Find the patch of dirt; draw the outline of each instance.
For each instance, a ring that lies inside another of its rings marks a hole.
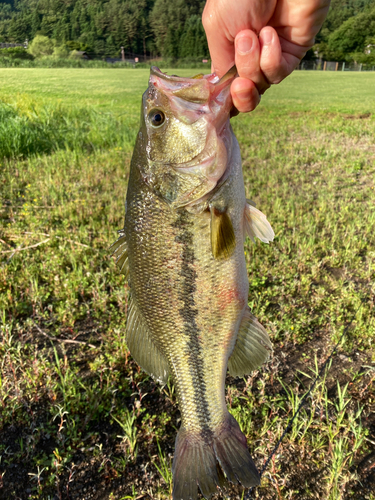
[[[359,119],[366,119],[371,117],[371,113],[365,113],[356,115],[351,114],[343,115],[344,119],[352,120]]]

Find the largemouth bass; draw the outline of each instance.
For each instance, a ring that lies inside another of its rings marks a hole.
[[[142,368],[164,385],[170,375],[175,385],[181,416],[181,425],[176,440],[173,468],[173,500],[195,500],[199,489],[207,499],[228,481],[249,487],[259,484],[259,475],[248,451],[246,439],[233,416],[228,412],[225,401],[225,380],[227,369],[232,376],[247,375],[267,359],[271,350],[271,343],[265,330],[248,309],[248,284],[243,245],[246,236],[268,242],[273,239],[274,233],[265,216],[246,200],[239,147],[230,125],[229,116],[232,105],[229,86],[237,74],[233,69],[220,80],[214,75],[183,78],[166,75],[153,66],[148,87],[142,99],[141,124],[133,154],[126,200],[125,225],[113,247],[119,266],[129,277],[131,295],[127,321],[127,344],[132,355]]]

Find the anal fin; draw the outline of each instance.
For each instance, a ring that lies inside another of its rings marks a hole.
[[[267,243],[273,240],[275,235],[273,230],[265,215],[259,210],[255,207],[255,203],[251,200],[247,200],[244,215],[244,230],[245,236],[247,236],[254,242],[257,236],[262,242]]]
[[[249,308],[247,308],[242,319],[234,349],[228,361],[228,368],[230,375],[241,377],[250,373],[266,361],[272,351],[272,345],[265,329],[251,313]]]
[[[144,320],[136,305],[132,299],[130,299],[127,320],[127,330],[126,339],[127,345],[135,361],[150,375],[157,381],[163,385],[167,383],[169,374],[169,370],[167,360],[157,347],[152,339]]]
[[[217,259],[225,259],[230,257],[234,251],[236,243],[235,235],[232,222],[226,210],[222,211],[212,206],[210,207],[211,215],[211,244],[213,256]]]

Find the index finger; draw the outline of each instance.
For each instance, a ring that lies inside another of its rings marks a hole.
[[[207,3],[202,16],[202,23],[205,30],[210,54],[212,62],[212,71],[216,73],[219,77],[223,76],[235,63],[235,58],[234,39],[227,36],[225,32],[225,27],[221,26],[221,22],[214,11],[207,9]]]

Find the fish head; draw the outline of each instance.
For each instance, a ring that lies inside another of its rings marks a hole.
[[[197,203],[215,188],[226,172],[231,150],[231,132],[229,118],[232,102],[230,91],[230,85],[236,75],[236,69],[232,68],[221,80],[215,75],[199,75],[193,79],[164,74],[157,67],[152,67],[147,91],[143,94],[141,128],[142,146],[147,154],[143,172],[144,179],[169,203],[176,207]]]

